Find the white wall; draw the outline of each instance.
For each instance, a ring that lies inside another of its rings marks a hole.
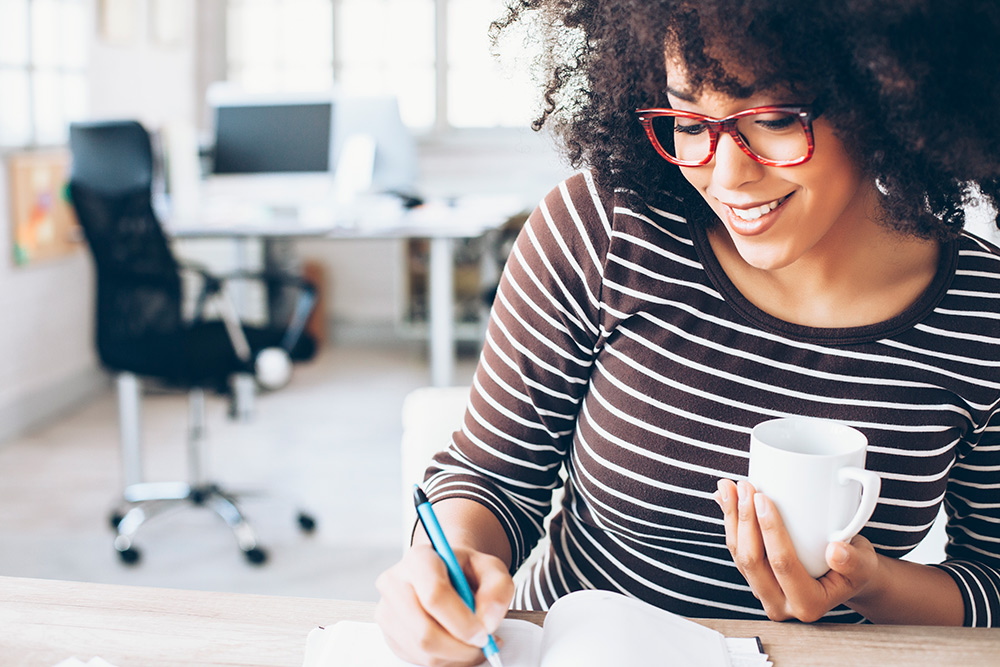
[[[78,403],[96,388],[102,386],[103,378],[97,370],[92,343],[92,279],[89,259],[83,252],[35,266],[17,268],[13,264],[9,218],[8,177],[0,162],[0,247],[0,311],[3,315],[0,332],[0,440],[29,428],[50,413],[64,410]]]
[[[150,18],[146,15],[147,0],[139,0],[136,5],[134,40],[130,43],[121,44],[95,43],[90,53],[90,110],[92,118],[136,118],[148,126],[155,128],[176,120],[193,123],[196,111],[195,88],[195,25],[194,0],[170,0],[177,7],[178,19],[186,28],[178,34],[178,41],[163,45],[154,41],[149,33]]]

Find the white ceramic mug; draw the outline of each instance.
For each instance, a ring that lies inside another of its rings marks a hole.
[[[772,500],[782,518],[801,561],[809,574],[818,578],[829,570],[825,555],[828,544],[835,541],[848,541],[856,535],[872,515],[879,497],[881,479],[876,473],[864,469],[868,440],[859,430],[830,420],[801,417],[788,417],[761,422],[751,432],[749,479],[754,488]]]

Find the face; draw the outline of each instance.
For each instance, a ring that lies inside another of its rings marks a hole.
[[[770,167],[762,165],[743,152],[728,134],[720,133],[716,154],[708,164],[698,167],[679,167],[683,175],[700,193],[721,221],[735,249],[746,263],[760,270],[772,271],[812,260],[834,262],[850,253],[851,244],[863,238],[862,228],[874,224],[865,210],[872,187],[862,177],[829,124],[821,117],[813,121],[815,148],[810,161],[794,167]],[[708,90],[697,96],[691,94],[681,66],[667,61],[668,97],[671,107],[721,118],[752,107],[780,104],[809,104],[812,100],[791,99],[779,91],[764,91],[747,98],[734,98]]]

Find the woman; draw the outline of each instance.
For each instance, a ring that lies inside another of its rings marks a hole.
[[[475,616],[452,591],[442,564],[419,531],[404,559],[380,577],[378,619],[396,653],[420,664],[472,664],[508,606],[545,609],[560,595],[582,588],[613,589],[687,616],[1000,626],[1000,250],[963,230],[966,205],[975,198],[996,209],[1000,196],[1000,77],[996,76],[1000,11],[989,3],[895,2],[693,2],[524,0],[513,9],[505,24],[533,15],[547,26],[553,60],[542,121],[556,125],[574,162],[589,167],[553,190],[531,217],[507,263],[462,429],[428,471],[425,487],[477,593]],[[761,421],[788,414],[832,418],[863,430],[870,443],[867,465],[884,479],[879,504],[860,536],[827,549],[830,572],[817,580],[805,573],[769,500],[746,483],[749,430]],[[932,567],[899,560],[927,533],[942,502],[949,516],[947,561]],[[567,477],[561,511],[550,524],[551,546],[516,592],[510,577],[538,539],[561,468]]]

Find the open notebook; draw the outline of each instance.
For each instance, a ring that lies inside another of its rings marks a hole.
[[[660,665],[674,667],[763,667],[771,665],[756,639],[728,639],[716,631],[638,600],[607,591],[578,591],[559,599],[545,617],[544,628],[525,620],[504,619],[494,636],[503,640],[500,652],[504,667],[591,667]],[[377,624],[350,621],[342,621],[326,628],[317,628],[309,633],[303,667],[404,667],[409,664],[396,657],[387,646]]]

